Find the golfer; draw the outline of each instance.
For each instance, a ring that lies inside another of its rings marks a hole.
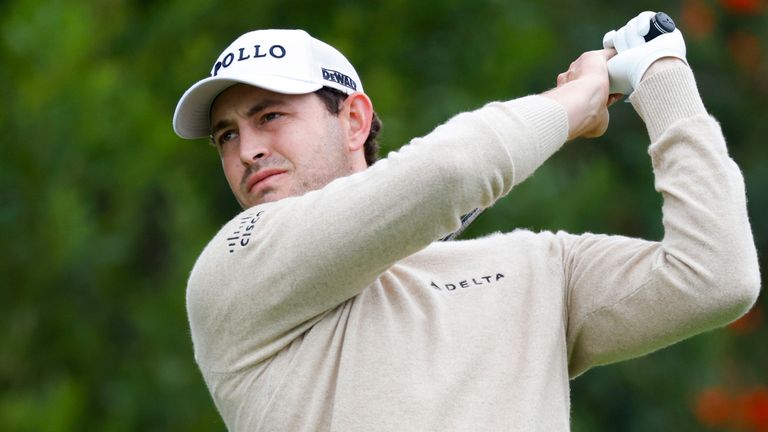
[[[187,303],[195,359],[226,426],[233,431],[561,431],[569,430],[569,381],[593,367],[639,356],[736,319],[755,303],[760,281],[741,172],[729,155],[718,123],[707,114],[685,56],[685,46],[679,29],[645,43],[648,16],[642,14],[613,34],[608,49],[584,53],[556,78],[556,87],[540,94],[488,105],[459,115],[375,163],[376,135],[381,126],[358,74],[341,52],[299,30],[259,30],[241,35],[217,57],[209,77],[194,84],[179,100],[172,124],[181,138],[210,138],[218,150],[226,179],[244,210],[223,226],[200,255],[188,280]],[[437,241],[459,228],[462,215],[500,200],[570,139],[602,136],[609,124],[608,106],[619,98],[611,85],[625,93],[647,127],[656,188],[663,198],[663,240],[654,241],[610,235],[514,230],[471,240]]]

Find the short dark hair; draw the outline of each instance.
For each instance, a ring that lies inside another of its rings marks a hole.
[[[368,166],[374,165],[378,158],[379,146],[377,140],[377,136],[382,128],[382,123],[374,110],[369,134],[364,144],[364,153],[366,162]],[[323,102],[329,112],[334,115],[338,115],[341,109],[342,102],[347,98],[347,94],[333,88],[328,87],[324,87],[314,92]]]

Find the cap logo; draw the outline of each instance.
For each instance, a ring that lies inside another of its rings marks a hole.
[[[337,71],[332,70],[324,68],[322,68],[322,74],[324,80],[336,83],[342,85],[351,89],[356,92],[357,89],[357,84],[353,79],[348,76]]]
[[[267,57],[267,56],[278,59],[285,57],[286,53],[286,50],[282,45],[271,45],[267,51],[262,51],[262,45],[254,45],[253,49],[248,49],[248,53],[245,48],[239,48],[237,52],[227,52],[214,66],[212,74],[213,77],[217,76],[221,69],[225,69],[237,61],[238,62],[250,59],[255,59]]]

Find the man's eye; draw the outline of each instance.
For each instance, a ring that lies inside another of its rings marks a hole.
[[[266,123],[276,119],[283,115],[282,114],[277,112],[271,112],[264,114],[261,118],[261,124]]]
[[[216,142],[220,147],[229,141],[230,141],[236,137],[236,133],[233,131],[229,130],[224,132],[220,134],[216,141]]]

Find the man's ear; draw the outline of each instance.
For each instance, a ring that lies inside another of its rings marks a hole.
[[[373,111],[372,103],[365,93],[355,92],[350,95],[344,100],[340,114],[344,116],[344,120],[346,124],[346,136],[350,151],[356,151],[362,149],[370,131],[372,121]]]

